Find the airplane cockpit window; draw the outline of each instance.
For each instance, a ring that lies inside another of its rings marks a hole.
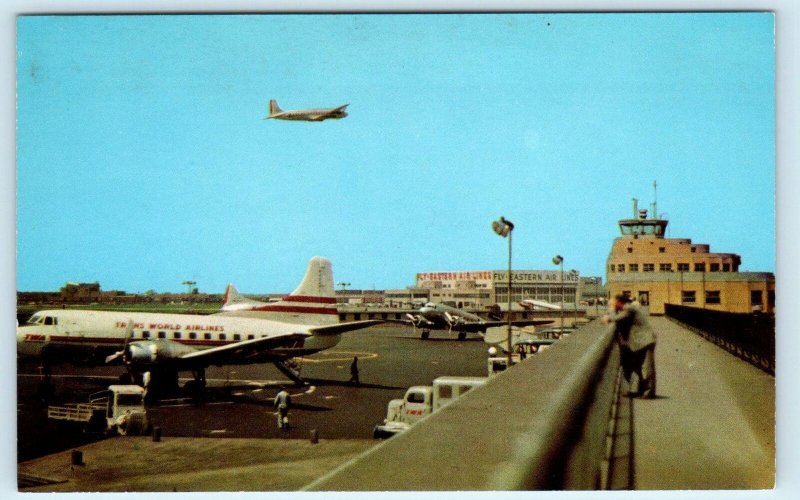
[[[41,315],[35,314],[27,321],[27,324],[31,324],[31,325],[35,324],[39,324],[43,321],[43,317]]]
[[[46,316],[44,319],[44,324],[47,325],[55,325],[56,323],[56,321],[54,317]]]

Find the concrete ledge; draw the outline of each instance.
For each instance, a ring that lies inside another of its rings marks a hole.
[[[593,489],[600,486],[601,467],[606,450],[606,435],[619,363],[611,332],[596,320],[549,348],[502,373],[421,422],[408,431],[392,438],[307,486],[304,490],[366,491],[397,490],[418,491],[568,489]]]

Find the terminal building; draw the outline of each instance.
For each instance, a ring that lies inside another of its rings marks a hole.
[[[607,284],[610,295],[626,294],[638,299],[642,305],[649,305],[651,314],[663,314],[666,303],[738,313],[762,312],[774,313],[775,274],[768,272],[739,272],[741,256],[731,253],[712,253],[708,244],[693,243],[691,239],[664,238],[668,220],[655,217],[648,218],[647,210],[639,210],[634,201],[633,218],[619,220],[621,235],[614,240],[607,262]],[[657,213],[654,203],[652,213]]]
[[[508,271],[490,270],[488,271],[466,271],[424,272],[416,274],[416,286],[407,291],[415,291],[417,295],[422,295],[422,291],[428,291],[427,301],[447,303],[459,308],[483,310],[496,304],[508,303],[509,283]],[[512,270],[511,282],[511,301],[515,304],[524,299],[533,299],[546,301],[555,304],[565,303],[565,308],[570,309],[586,297],[605,296],[605,291],[600,277],[580,277],[579,273],[573,270],[561,272],[554,270]]]

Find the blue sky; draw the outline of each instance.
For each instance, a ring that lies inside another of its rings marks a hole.
[[[56,290],[67,281],[99,281],[104,289],[179,291],[183,280],[196,280],[202,291],[219,292],[232,280],[245,293],[288,291],[298,282],[311,255],[331,257],[337,281],[351,282],[351,288],[399,288],[413,283],[415,272],[500,269],[506,266],[506,242],[491,232],[490,223],[502,214],[514,222],[514,268],[549,269],[555,253],[584,275],[602,274],[619,218],[629,217],[633,196],[645,207],[652,201],[652,181],[658,180],[658,211],[670,219],[669,235],[710,244],[712,251],[740,253],[743,270],[775,271],[774,18],[768,13],[704,14],[624,14],[22,17],[18,19],[17,246],[17,290]],[[350,104],[348,118],[320,123],[264,121],[268,99],[275,97],[284,109]]]

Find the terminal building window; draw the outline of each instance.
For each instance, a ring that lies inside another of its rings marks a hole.
[[[625,264],[619,264],[617,268],[618,270],[618,272],[624,272],[625,270]]]
[[[711,263],[710,266],[710,272],[718,272],[720,269],[720,265],[717,263]]]
[[[672,271],[672,267],[671,263],[661,263],[659,266],[659,270],[661,271],[670,272]]]
[[[705,272],[705,263],[695,263],[694,270],[696,272]]]
[[[751,295],[750,299],[751,303],[751,306],[759,306],[763,305],[763,295],[761,290],[751,290]]]
[[[609,271],[611,272],[615,272],[615,266],[614,264],[610,264],[609,267]]]
[[[629,271],[632,272],[638,272],[638,264],[629,264]]]
[[[691,269],[690,268],[688,263],[678,263],[677,266],[677,270],[680,272],[687,272]]]
[[[633,252],[633,248],[632,247],[628,247],[627,250],[628,253],[632,253]]]
[[[682,303],[695,303],[696,301],[696,293],[693,289],[688,291],[682,291],[682,298],[681,296]]]
[[[705,292],[705,300],[706,304],[721,304],[721,296],[719,290],[714,291],[710,290]]]
[[[654,270],[654,264],[650,263],[646,263],[644,264],[643,265],[643,272],[653,272]]]
[[[729,263],[723,263],[722,268],[723,272],[730,272],[730,269],[731,267]]]

